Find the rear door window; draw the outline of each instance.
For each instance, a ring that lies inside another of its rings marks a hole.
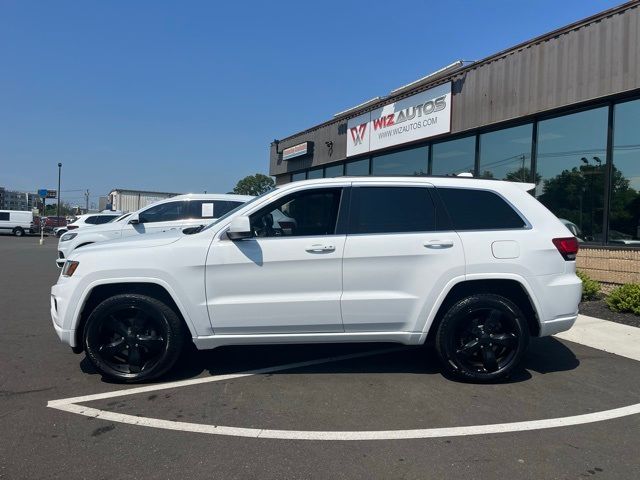
[[[189,213],[188,218],[197,219],[215,219],[220,217],[237,207],[243,204],[243,202],[223,200],[192,200],[188,202],[189,204]]]
[[[352,196],[349,233],[357,234],[401,233],[424,232],[435,230],[435,208],[428,187],[394,186],[374,186],[370,187],[353,187]]]
[[[436,189],[451,219],[454,229],[459,231],[474,230],[522,229],[526,227],[526,223],[510,204],[497,194],[491,191],[466,188],[451,188],[437,187]]]
[[[188,218],[187,211],[188,213],[188,202],[184,201],[173,201],[151,207],[139,214],[139,218],[142,223],[152,223],[176,221]]]

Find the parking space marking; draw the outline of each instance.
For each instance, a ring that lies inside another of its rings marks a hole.
[[[640,403],[603,411],[565,417],[506,423],[422,429],[349,431],[280,430],[272,429],[247,428],[184,422],[137,416],[113,412],[80,405],[82,403],[98,400],[234,379],[328,363],[406,350],[407,346],[392,348],[324,358],[269,367],[245,372],[186,380],[63,399],[49,401],[47,406],[62,411],[119,423],[178,431],[230,436],[272,439],[340,441],[418,439],[503,433],[527,431],[572,426],[610,420],[640,413]]]

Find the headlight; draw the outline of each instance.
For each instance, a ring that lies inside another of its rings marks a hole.
[[[73,275],[79,265],[79,261],[75,261],[67,260],[64,265],[62,272],[62,276],[64,276],[69,277]]]
[[[77,236],[77,233],[65,233],[59,240],[63,242],[71,240]]]

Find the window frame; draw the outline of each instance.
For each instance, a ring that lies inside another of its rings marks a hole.
[[[253,236],[245,240],[263,240],[286,239],[328,237],[341,236],[346,234],[346,224],[348,217],[348,211],[350,204],[350,193],[351,189],[350,184],[342,184],[333,185],[330,184],[321,186],[315,185],[309,188],[298,189],[291,192],[287,192],[273,199],[265,205],[264,205],[243,215],[249,217],[250,221],[253,216],[261,214],[262,212],[275,210],[272,206],[291,196],[304,194],[316,191],[341,189],[334,231],[334,233],[323,235],[298,235],[282,236],[260,237]],[[228,229],[227,226],[222,232],[222,238]]]

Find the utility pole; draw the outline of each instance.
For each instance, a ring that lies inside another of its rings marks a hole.
[[[61,226],[59,225],[60,209],[60,199],[61,193],[60,189],[61,179],[61,171],[62,163],[58,163],[58,168],[59,172],[58,179],[57,203],[57,217],[56,226]]]
[[[84,195],[85,196],[86,208],[86,212],[84,213],[88,213],[89,207],[89,189],[87,189]]]

